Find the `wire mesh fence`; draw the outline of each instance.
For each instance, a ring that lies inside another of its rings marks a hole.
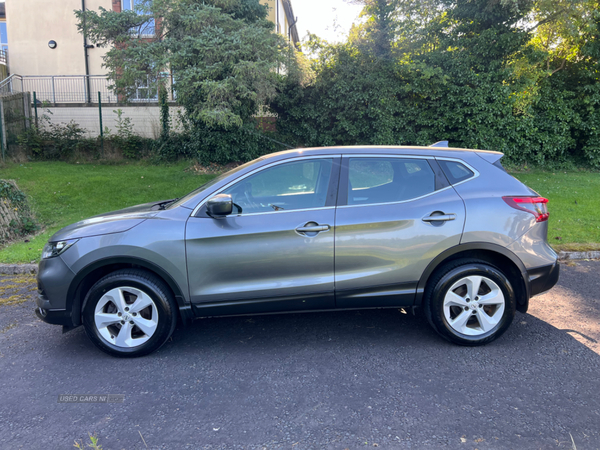
[[[24,93],[5,94],[0,94],[0,148],[2,159],[4,159],[10,147],[17,144],[18,136],[22,134],[31,124],[31,101],[29,93]]]

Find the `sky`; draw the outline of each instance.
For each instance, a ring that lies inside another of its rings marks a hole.
[[[353,22],[357,21],[362,6],[353,5],[348,3],[344,0],[293,0],[291,1],[295,16],[299,17],[298,18],[297,28],[301,42],[309,31],[314,34],[331,42],[337,42],[342,41],[349,31]]]

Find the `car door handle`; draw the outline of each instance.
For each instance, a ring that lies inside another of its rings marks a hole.
[[[426,222],[441,221],[449,221],[457,219],[455,214],[444,214],[442,215],[433,215],[423,218],[422,220]]]
[[[330,226],[328,225],[318,225],[314,226],[302,226],[295,229],[296,231],[300,233],[315,232],[320,232],[329,230]]]

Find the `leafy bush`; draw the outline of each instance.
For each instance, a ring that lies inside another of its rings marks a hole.
[[[230,128],[208,127],[199,122],[196,126],[184,125],[184,132],[179,134],[171,133],[168,139],[156,141],[154,148],[160,160],[171,161],[181,158],[195,159],[201,164],[206,165],[214,163],[223,165],[232,162],[245,162],[276,151],[284,150],[286,146],[274,140],[273,133],[262,132],[257,129],[254,124]]]
[[[86,131],[73,121],[66,124],[54,124],[49,122],[39,127],[32,126],[19,136],[17,139],[18,144],[24,147],[34,159],[63,160],[68,159],[73,156],[76,152],[85,147],[89,147],[89,139],[84,138]]]
[[[148,144],[149,140],[145,139],[134,133],[133,128],[134,126],[129,117],[123,117],[123,111],[120,109],[112,111],[117,115],[117,122],[115,128],[117,129],[117,133],[113,135],[108,134],[107,139],[113,147],[121,151],[123,156],[128,159],[138,159],[148,153],[149,146]]]
[[[128,159],[138,159],[150,155],[153,147],[153,140],[139,136],[133,130],[134,126],[130,118],[124,117],[121,109],[113,111],[117,114],[116,133],[112,134],[107,127],[104,131],[104,142],[100,137],[92,138],[86,137],[86,130],[73,121],[66,124],[60,123],[51,123],[50,110],[41,116],[39,126],[32,126],[19,135],[17,139],[18,144],[23,148],[31,159],[48,160],[71,160],[79,157],[97,159],[103,157],[109,152],[113,157],[121,155]]]

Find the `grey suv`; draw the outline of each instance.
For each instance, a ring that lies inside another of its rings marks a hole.
[[[460,345],[483,345],[502,335],[510,325],[517,310],[526,313],[530,297],[552,288],[560,276],[556,254],[547,243],[547,200],[505,172],[500,162],[503,153],[432,146],[428,147],[338,147],[295,150],[268,155],[227,172],[180,199],[145,204],[80,221],[55,233],[46,246],[39,266],[37,316],[48,323],[59,324],[67,330],[83,324],[88,337],[102,350],[114,356],[141,356],[160,348],[174,331],[178,319],[185,323],[196,317],[246,314],[374,308],[422,307],[432,327],[445,339]]]

